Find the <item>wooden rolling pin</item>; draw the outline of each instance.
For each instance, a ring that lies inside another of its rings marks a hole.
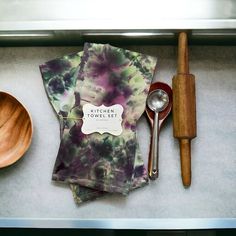
[[[189,187],[191,184],[191,139],[196,137],[196,108],[195,85],[195,80],[194,75],[190,74],[189,73],[188,58],[187,35],[184,31],[179,34],[178,53],[178,68],[177,75],[174,76],[172,81],[173,99],[173,134],[175,138],[179,139],[180,150],[181,168],[182,182],[185,187]]]

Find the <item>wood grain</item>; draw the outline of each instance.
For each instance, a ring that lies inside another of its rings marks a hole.
[[[32,138],[33,127],[31,118],[29,114],[23,105],[15,98],[11,95],[4,92],[0,92],[0,168],[8,166],[14,163],[22,157],[29,147],[31,142]]]
[[[183,186],[187,187],[191,185],[191,139],[196,137],[196,106],[195,83],[195,77],[191,74],[189,74],[188,54],[187,39],[187,34],[183,32],[179,33],[178,58],[178,66],[177,75],[173,77],[172,83],[173,97],[173,133],[174,137],[179,139],[180,149],[181,171]]]
[[[179,138],[186,138],[191,139],[195,137],[196,137],[196,117],[195,94],[195,79],[193,75],[187,74],[180,74],[176,76],[175,76],[172,81],[173,95],[173,120],[174,126],[173,124],[174,132],[174,137]]]

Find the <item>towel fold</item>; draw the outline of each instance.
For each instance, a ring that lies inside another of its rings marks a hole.
[[[53,107],[59,117],[61,133],[61,141],[53,173],[53,180],[73,183],[71,186],[75,200],[78,203],[102,196],[106,192],[117,192],[126,194],[131,190],[145,185],[148,181],[146,170],[141,155],[137,139],[136,130],[136,125],[145,108],[146,99],[156,63],[156,58],[139,53],[114,47],[107,45],[86,43],[84,47],[84,51],[47,62],[40,67],[46,92]],[[85,134],[80,130],[83,124],[83,106],[88,103],[98,106],[102,105],[109,106],[117,104],[122,105],[124,109],[122,125],[123,132],[120,136],[115,136],[108,133],[101,134],[97,133]]]

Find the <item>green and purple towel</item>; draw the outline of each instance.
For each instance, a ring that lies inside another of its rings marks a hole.
[[[40,66],[44,84],[49,100],[57,114],[61,125],[61,142],[53,171],[52,180],[66,182],[71,184],[73,195],[77,203],[93,199],[101,196],[106,192],[127,194],[131,190],[143,186],[148,183],[148,178],[137,140],[136,125],[145,108],[146,100],[156,64],[156,58],[139,53],[107,45],[86,43],[84,47],[84,51],[47,62]],[[124,108],[122,126],[123,132],[118,137],[107,133],[101,134],[97,133],[85,134],[80,130],[83,124],[83,105],[88,103],[97,106],[103,105],[108,106],[119,104]]]

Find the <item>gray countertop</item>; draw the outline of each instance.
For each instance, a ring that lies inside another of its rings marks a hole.
[[[28,109],[32,116],[34,124],[34,132],[32,145],[26,155],[14,165],[0,170],[0,227],[52,227],[143,228],[163,229],[168,228],[236,228],[236,118],[236,47],[232,46],[191,46],[190,51],[190,70],[196,77],[198,137],[192,141],[192,186],[188,189],[183,188],[181,180],[178,142],[172,138],[172,123],[169,117],[160,134],[160,178],[143,188],[130,193],[129,197],[115,196],[109,196],[77,206],[74,201],[68,185],[55,184],[51,180],[51,176],[60,141],[59,136],[59,124],[46,96],[38,66],[48,60],[70,53],[80,51],[82,47],[28,47],[0,48],[0,89],[9,92],[18,98]],[[172,76],[176,73],[176,60],[177,54],[176,47],[168,46],[130,46],[125,48],[158,56],[158,62],[159,68],[158,79],[171,85]],[[149,141],[149,127],[144,117],[142,117],[139,124],[139,139],[143,157],[147,163]]]

